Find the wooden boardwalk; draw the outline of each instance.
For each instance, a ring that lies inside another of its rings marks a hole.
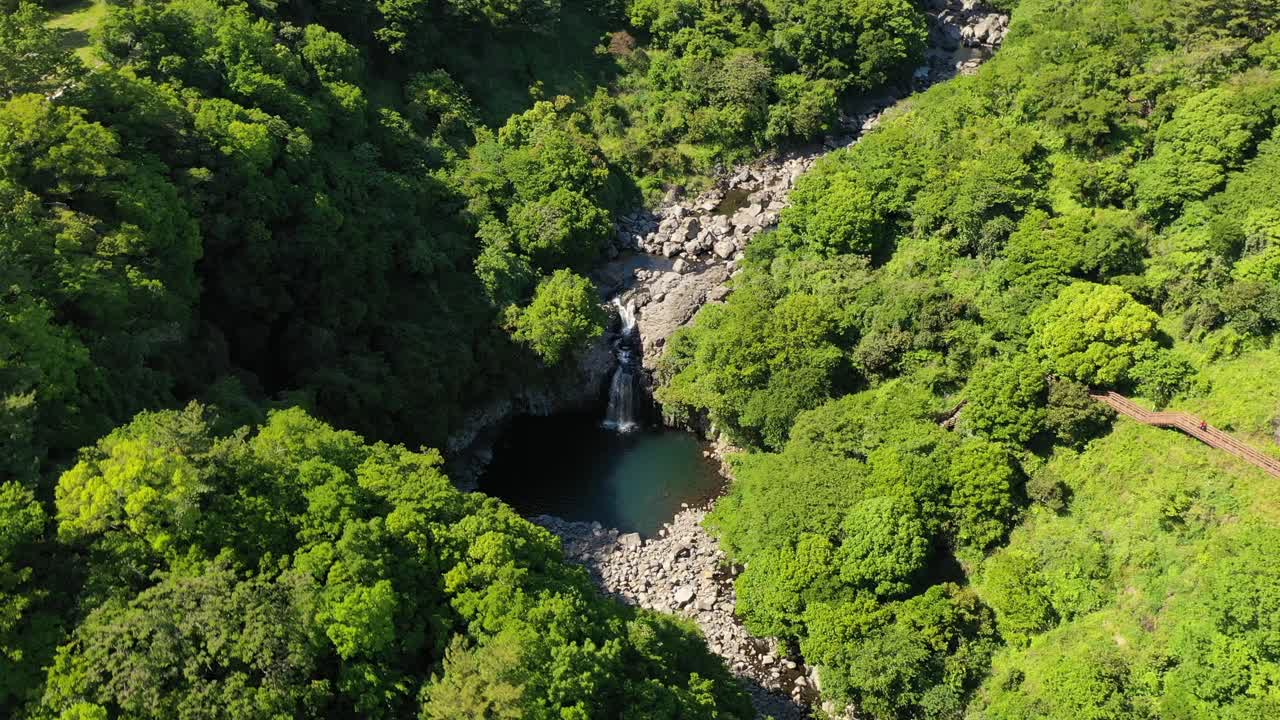
[[[1199,417],[1183,412],[1155,412],[1144,409],[1118,393],[1112,392],[1101,393],[1090,392],[1092,398],[1109,406],[1119,413],[1142,423],[1156,427],[1176,429],[1213,447],[1233,455],[1260,468],[1274,476],[1280,477],[1280,461],[1265,454],[1206,423]]]

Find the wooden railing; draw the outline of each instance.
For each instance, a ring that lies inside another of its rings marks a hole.
[[[1142,423],[1156,427],[1177,429],[1215,448],[1231,454],[1264,470],[1273,476],[1280,477],[1280,461],[1267,455],[1208,424],[1198,417],[1185,412],[1156,412],[1146,410],[1120,394],[1113,392],[1090,392],[1092,398],[1109,406],[1119,413]]]

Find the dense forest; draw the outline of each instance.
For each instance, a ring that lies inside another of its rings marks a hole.
[[[1169,433],[1113,418],[1088,389],[1116,389],[1155,405],[1199,410],[1276,455],[1272,421],[1280,411],[1280,354],[1271,346],[1280,316],[1280,10],[1276,3],[1147,0],[1021,1],[1002,51],[978,72],[911,99],[875,133],[822,161],[798,186],[776,232],[757,240],[726,304],[709,306],[667,349],[659,398],[678,417],[705,417],[739,446],[755,450],[735,460],[735,481],[708,521],[745,572],[738,581],[739,611],[755,633],[779,637],[821,669],[824,694],[873,718],[1259,718],[1280,716],[1277,571],[1270,556],[1280,539],[1274,479]]]
[[[0,716],[32,720],[155,718],[752,718],[745,691],[686,621],[605,600],[552,536],[495,499],[453,489],[437,451],[468,411],[515,388],[555,378],[608,322],[589,272],[607,257],[616,216],[680,188],[699,188],[735,163],[835,131],[842,103],[905,82],[926,52],[924,5],[910,0],[0,0]],[[830,154],[798,184],[777,229],[754,238],[727,301],[710,305],[666,347],[655,392],[669,418],[709,427],[736,446],[732,485],[707,522],[741,573],[737,609],[749,629],[821,669],[822,698],[869,718],[1268,718],[1280,715],[1280,573],[1268,556],[1280,543],[1280,504],[1274,479],[1184,437],[1115,418],[1088,391],[1118,389],[1151,406],[1192,410],[1272,453],[1280,390],[1280,5],[1266,0],[999,0],[1014,19],[1002,51],[979,71],[907,100],[856,146]]]
[[[28,718],[539,717],[749,717],[744,693],[687,623],[605,602],[581,570],[564,562],[558,540],[493,500],[452,490],[434,452],[383,443],[440,446],[470,407],[551,375],[606,323],[596,290],[585,277],[613,238],[612,216],[676,185],[698,185],[733,161],[831,129],[838,99],[908,75],[923,46],[923,15],[905,0],[852,3],[850,15],[823,13],[821,4],[507,2],[154,0],[3,0],[0,4],[0,670],[0,716]]]

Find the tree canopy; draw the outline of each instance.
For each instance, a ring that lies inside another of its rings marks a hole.
[[[851,148],[830,153],[798,181],[776,231],[755,238],[725,303],[707,307],[665,348],[656,395],[670,416],[720,433],[745,452],[731,459],[735,481],[707,521],[734,561],[742,563],[738,612],[750,629],[782,638],[820,669],[823,697],[871,718],[1132,718],[1265,717],[1275,704],[1265,680],[1275,649],[1260,647],[1263,621],[1230,621],[1207,589],[1222,548],[1277,527],[1260,475],[1186,438],[1121,421],[1088,393],[1115,389],[1155,408],[1205,405],[1207,419],[1269,452],[1280,397],[1245,380],[1275,363],[1277,206],[1274,197],[1280,80],[1274,47],[1280,16],[1247,3],[1060,3],[1020,0],[1002,51],[980,70],[911,98]],[[818,54],[805,43],[861,16],[855,4],[773,4],[797,24],[779,29],[782,48],[823,68],[849,61],[835,42]],[[1264,571],[1242,546],[1233,566],[1245,585]],[[1243,591],[1261,609],[1270,600]]]
[[[834,134],[866,97],[905,87],[943,32],[906,0],[377,1],[139,0],[77,4],[0,0],[0,716],[23,720],[151,718],[743,718],[753,713],[739,684],[685,622],[606,601],[550,535],[495,499],[454,490],[437,454],[476,408],[572,372],[578,354],[605,335],[601,294],[588,278],[609,255],[616,217],[677,189],[701,189],[732,164]],[[733,484],[706,521],[735,565],[740,619],[820,670],[822,698],[869,718],[1259,718],[1277,715],[1273,494],[1255,471],[1188,439],[1113,418],[1089,390],[1118,389],[1149,405],[1193,412],[1273,453],[1280,294],[1280,10],[1245,0],[997,0],[1014,18],[1002,51],[982,68],[909,99],[851,148],[829,154],[797,182],[776,230],[754,236],[724,302],[712,303],[668,342],[654,377],[666,417],[734,443]]]
[[[115,716],[191,718],[330,717],[623,717],[636,705],[675,708],[667,717],[749,717],[750,706],[719,660],[710,655],[694,630],[674,619],[615,606],[596,593],[584,570],[566,564],[557,539],[495,500],[457,491],[439,471],[440,454],[366,442],[351,432],[336,430],[296,409],[274,412],[263,427],[215,435],[216,418],[198,404],[179,412],[144,413],[90,449],[59,481],[56,518],[59,537],[97,557],[88,580],[87,615],[56,654],[37,716],[97,712]],[[6,548],[43,524],[38,509],[22,511],[20,496],[0,507],[25,519],[26,527],[6,525]]]

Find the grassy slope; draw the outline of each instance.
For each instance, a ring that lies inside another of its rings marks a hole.
[[[1248,352],[1230,360],[1216,360],[1200,374],[1210,385],[1210,391],[1203,395],[1173,401],[1171,408],[1201,415],[1210,422],[1235,434],[1242,439],[1271,454],[1280,457],[1280,447],[1275,443],[1273,420],[1280,412],[1280,385],[1276,379],[1280,377],[1280,348]]]
[[[1243,462],[1175,432],[1149,427],[1121,418],[1108,435],[1091,442],[1083,452],[1058,451],[1039,472],[1050,472],[1071,490],[1070,506],[1060,515],[1036,506],[1012,535],[1006,552],[1022,552],[1041,559],[1044,574],[1069,609],[1059,626],[1034,638],[1027,649],[1006,648],[996,659],[987,687],[1008,681],[1010,670],[1043,664],[1029,661],[1034,657],[1053,658],[1094,647],[1100,638],[1108,638],[1119,653],[1135,659],[1159,652],[1172,621],[1165,622],[1181,598],[1192,594],[1202,571],[1213,564],[1220,548],[1230,546],[1232,534],[1246,523],[1280,524],[1280,481]],[[1280,369],[1280,350],[1251,352],[1231,361],[1220,361],[1205,372],[1212,388],[1202,396],[1177,402],[1173,407],[1199,413],[1262,446],[1280,403],[1280,386],[1273,381]],[[1023,688],[1055,681],[1029,673]],[[1055,692],[1048,686],[1031,690],[1031,694]]]
[[[1276,421],[1280,416],[1280,371],[1280,348],[1253,350],[1234,358],[1209,360],[1204,357],[1206,348],[1201,344],[1175,342],[1175,348],[1194,360],[1201,369],[1195,381],[1196,390],[1174,400],[1162,409],[1188,412],[1201,417],[1211,424],[1234,435],[1239,439],[1270,455],[1280,458],[1280,446],[1277,442]],[[1146,408],[1155,409],[1156,403],[1147,398],[1133,397],[1136,402]]]
[[[74,50],[81,60],[88,64],[95,64],[90,45],[90,33],[106,15],[108,10],[108,0],[76,0],[61,8],[53,17],[49,23],[51,27],[68,30],[66,44],[69,49]]]

